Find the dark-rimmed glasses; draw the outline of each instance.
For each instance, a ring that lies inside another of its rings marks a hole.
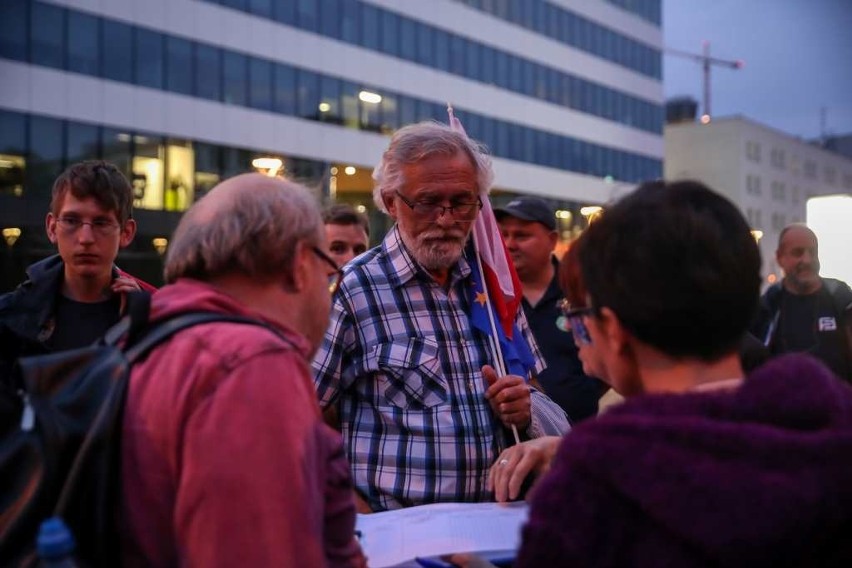
[[[448,212],[456,219],[466,221],[474,218],[482,206],[481,198],[477,196],[476,201],[470,201],[466,200],[458,201],[451,200],[449,206],[444,206],[440,202],[432,201],[411,201],[398,191],[396,191],[397,196],[417,215],[432,220],[436,219]]]
[[[569,303],[567,299],[562,299],[557,306],[561,313],[560,317],[557,320],[557,327],[561,330],[567,332],[573,332],[574,337],[582,344],[591,344],[591,338],[587,327],[584,322],[583,318],[592,314],[593,310],[589,307],[574,307]]]
[[[108,219],[99,218],[92,221],[84,221],[78,217],[68,216],[61,216],[56,219],[58,227],[66,234],[73,234],[80,230],[85,225],[89,225],[93,232],[100,236],[108,237],[116,233],[120,225]]]
[[[336,262],[321,249],[316,246],[312,246],[312,250],[317,256],[330,265],[334,272],[328,275],[328,289],[330,294],[334,295],[339,288],[343,275],[343,271],[337,266]]]

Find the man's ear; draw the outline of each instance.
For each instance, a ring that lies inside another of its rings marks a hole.
[[[395,221],[397,220],[397,216],[396,201],[392,193],[386,193],[382,195],[382,200],[387,210],[389,216]]]
[[[127,220],[121,230],[119,244],[120,248],[124,248],[128,246],[133,240],[135,236],[137,229],[137,224],[133,218]]]
[[[56,230],[56,219],[53,215],[52,212],[48,212],[45,219],[45,225],[46,231],[48,238],[52,244],[56,244],[57,239]]]

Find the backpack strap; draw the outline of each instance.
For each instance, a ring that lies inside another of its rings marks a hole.
[[[248,324],[264,327],[289,344],[294,344],[276,329],[259,320],[243,316],[225,314],[210,312],[188,312],[154,324],[150,330],[132,343],[128,342],[126,350],[126,357],[131,364],[155,347],[181,330],[201,324],[215,322],[226,322]]]
[[[210,312],[189,312],[156,323],[133,344],[125,347],[125,355],[131,367],[140,357],[181,330],[204,323],[219,322],[228,322],[254,325],[266,328],[290,345],[295,345],[276,329],[259,320],[247,317]],[[66,478],[54,511],[54,516],[63,516],[74,489],[77,484],[93,446],[97,441],[94,434],[102,430],[102,426],[112,419],[114,404],[124,405],[131,372],[129,368],[116,381],[94,420],[88,434],[81,444],[73,463]],[[113,327],[125,329],[132,325],[133,313],[124,319]],[[119,330],[109,330],[117,335]]]

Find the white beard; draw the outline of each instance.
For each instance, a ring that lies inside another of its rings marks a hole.
[[[412,237],[401,221],[398,226],[402,240],[416,261],[428,271],[449,269],[457,263],[463,254],[465,244],[470,233],[470,228],[465,232],[456,227],[446,229],[435,226],[423,232],[416,237]]]

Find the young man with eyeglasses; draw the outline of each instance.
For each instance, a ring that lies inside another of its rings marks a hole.
[[[132,217],[132,189],[126,177],[112,164],[101,161],[86,161],[70,166],[54,183],[50,208],[45,221],[48,238],[58,248],[58,254],[36,263],[27,269],[28,279],[15,290],[0,298],[0,372],[5,382],[17,357],[86,346],[92,343],[120,318],[126,292],[141,290],[152,292],[154,288],[122,271],[113,264],[120,248],[128,246],[135,236],[136,224]]]
[[[463,253],[475,219],[482,205],[481,190],[490,189],[491,164],[478,145],[459,133],[436,123],[420,123],[397,130],[374,173],[374,202],[396,222],[381,244],[350,262],[332,307],[331,322],[313,364],[321,408],[337,406],[362,513],[437,502],[473,502],[493,499],[485,485],[488,466],[510,439],[512,425],[528,438],[540,437],[549,427],[561,433],[569,428],[565,414],[555,403],[514,374],[498,378],[491,367],[487,341],[470,323],[471,267]],[[536,353],[541,358],[521,310],[515,322]]]

